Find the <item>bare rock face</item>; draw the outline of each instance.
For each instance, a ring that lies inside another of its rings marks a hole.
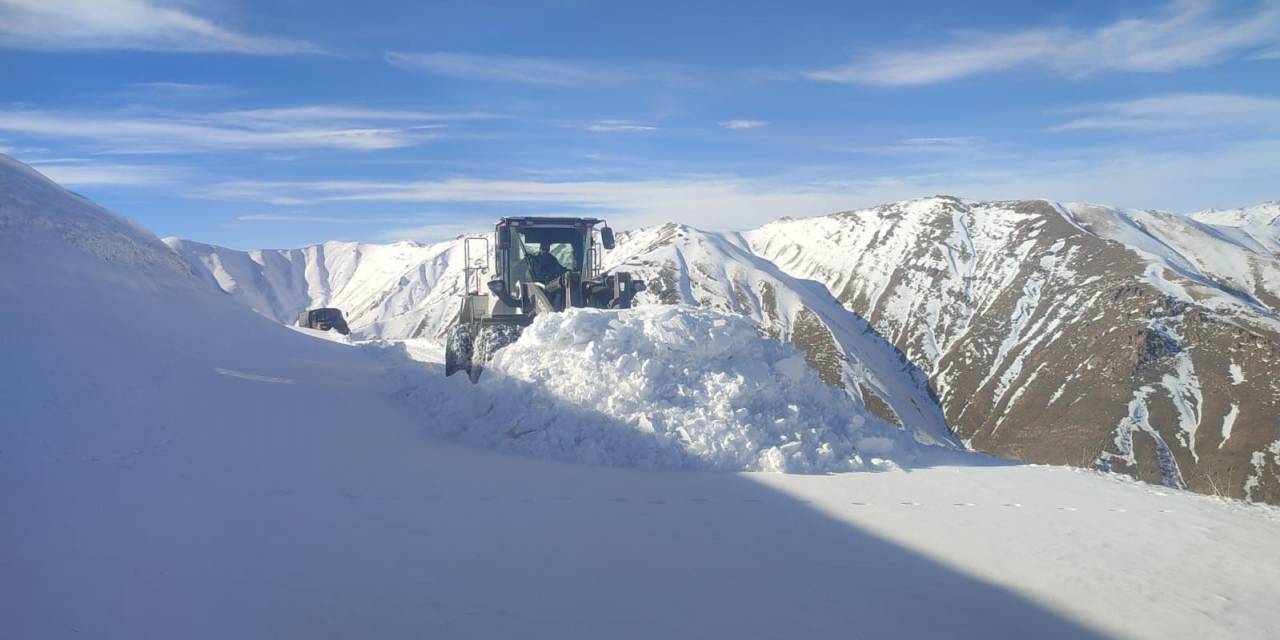
[[[951,427],[975,449],[1028,461],[1109,469],[1170,486],[1280,504],[1280,375],[1280,318],[1277,314],[1280,271],[1270,219],[1224,211],[1188,216],[1039,201],[984,203],[937,197],[811,219],[779,221],[745,235],[752,249],[790,274],[823,282],[845,306],[859,313],[929,375]],[[1219,223],[1234,217],[1246,220],[1239,227]]]

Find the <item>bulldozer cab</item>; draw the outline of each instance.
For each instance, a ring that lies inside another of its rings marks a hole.
[[[519,291],[523,283],[550,283],[566,272],[577,274],[580,279],[591,277],[599,269],[592,229],[603,221],[593,218],[503,218],[497,225],[496,265],[499,279],[503,280],[508,291]]]

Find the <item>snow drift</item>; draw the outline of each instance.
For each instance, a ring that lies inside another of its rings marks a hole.
[[[500,351],[474,388],[461,377],[452,378],[447,385],[421,383],[421,372],[405,371],[406,394],[433,416],[432,429],[466,442],[532,455],[614,466],[724,470],[752,470],[814,473],[889,468],[895,465],[886,458],[915,455],[920,448],[909,434],[869,414],[847,394],[823,382],[793,345],[760,335],[751,319],[691,307],[663,305],[619,311],[580,309],[539,317],[514,344]]]

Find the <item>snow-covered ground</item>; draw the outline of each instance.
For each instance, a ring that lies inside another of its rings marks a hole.
[[[1274,601],[1280,578],[1280,510],[1161,489],[1090,472],[1003,464],[978,456],[919,461],[905,469],[828,475],[641,470],[537,459],[456,444],[440,436],[442,416],[404,397],[402,367],[415,367],[459,397],[487,389],[443,379],[437,367],[396,351],[359,348],[285,328],[204,286],[151,234],[50,184],[14,161],[0,160],[0,417],[0,636],[18,638],[631,637],[1269,637],[1280,624]],[[617,318],[629,340],[653,339],[647,329]],[[789,352],[754,345],[775,370]],[[655,349],[650,367],[680,360]],[[542,338],[553,344],[564,335],[548,325]],[[507,377],[536,374],[509,362]],[[491,400],[518,404],[527,398],[514,393]]]

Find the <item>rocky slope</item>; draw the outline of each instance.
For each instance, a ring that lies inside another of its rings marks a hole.
[[[1277,207],[1272,204],[1249,210],[1182,215],[1038,201],[984,203],[937,197],[808,219],[779,221],[745,235],[753,251],[793,275],[823,282],[844,305],[863,316],[930,376],[952,428],[976,449],[1025,460],[1107,468],[1166,485],[1280,503],[1280,352],[1280,261],[1276,253]]]

